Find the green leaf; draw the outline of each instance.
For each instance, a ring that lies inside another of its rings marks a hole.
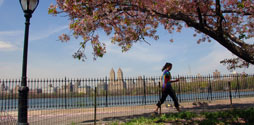
[[[238,8],[244,8],[244,2],[240,2],[242,3],[238,3]]]
[[[48,14],[52,14],[53,13],[53,9],[49,9],[48,12]]]

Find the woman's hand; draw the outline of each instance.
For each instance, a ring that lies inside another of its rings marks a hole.
[[[178,78],[174,80],[171,80],[171,82],[178,82],[180,80]]]
[[[179,78],[178,78],[174,81],[177,82],[179,81]]]

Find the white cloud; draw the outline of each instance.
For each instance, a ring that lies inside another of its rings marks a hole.
[[[0,41],[8,41],[14,43],[19,47],[21,47],[23,42],[22,42],[24,39],[24,31],[18,30],[15,30],[11,31],[0,31]]]
[[[17,48],[13,45],[8,42],[0,41],[0,51],[7,51],[16,50]]]
[[[12,45],[8,43],[1,41],[0,42],[0,48],[3,49],[7,49],[12,48]]]
[[[22,30],[15,30],[11,31],[0,31],[0,41],[2,41],[2,47],[1,46],[0,49],[6,48],[6,47],[10,49],[11,47],[13,51],[13,49],[22,48],[23,44],[24,36],[24,31]],[[34,34],[34,32],[30,32],[29,35],[29,42],[32,41],[43,39],[48,37],[52,35],[68,28],[67,24],[66,26],[56,27],[52,28],[42,31],[38,32],[41,34]],[[9,43],[5,42],[3,44],[3,41],[9,41],[15,44],[17,46],[15,47]]]
[[[45,31],[40,31],[39,34],[31,34],[31,38],[30,39],[31,41],[43,39],[48,37],[52,35],[68,28],[68,25],[64,25],[66,26],[62,26],[48,29]]]
[[[126,57],[133,60],[145,62],[147,63],[158,62],[162,61],[164,58],[164,56],[160,54],[155,52],[155,51],[144,48],[140,48],[139,50],[138,48],[134,50],[126,53]]]
[[[24,37],[23,34],[24,36],[23,32],[25,31],[18,30],[14,30],[12,31],[0,31],[0,51],[14,51],[19,49],[22,48],[23,38]]]
[[[9,36],[13,36],[22,35],[24,31],[20,30],[15,30],[11,31],[0,31],[0,38],[4,37],[8,38]]]
[[[217,43],[213,45],[213,48],[211,52],[206,56],[200,59],[197,63],[196,69],[194,66],[196,75],[197,73],[206,74],[212,73],[216,69],[223,73],[227,73],[229,72],[224,65],[220,64],[220,61],[227,58],[232,58],[233,56],[233,54]]]
[[[106,42],[110,44],[106,44],[107,48],[107,54],[118,55],[123,57],[124,58],[131,60],[139,61],[148,63],[159,62],[166,58],[165,57],[164,53],[163,55],[159,50],[161,50],[154,47],[156,46],[149,46],[146,44],[141,44],[135,43],[132,48],[128,51],[126,52],[122,52],[121,47],[119,47],[116,45],[112,44],[108,42]]]

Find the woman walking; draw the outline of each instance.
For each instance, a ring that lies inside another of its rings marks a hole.
[[[180,111],[179,106],[178,100],[176,96],[175,92],[172,87],[171,84],[171,83],[176,82],[180,81],[178,80],[180,79],[172,80],[171,81],[171,77],[170,70],[172,69],[172,65],[171,63],[167,63],[163,66],[162,71],[163,72],[162,79],[162,96],[156,105],[157,105],[157,107],[154,112],[157,113],[158,113],[158,109],[159,109],[166,99],[169,94],[171,98],[172,98],[174,102],[174,106],[176,107],[177,111]]]

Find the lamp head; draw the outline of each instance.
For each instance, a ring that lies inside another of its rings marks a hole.
[[[22,8],[25,13],[31,13],[32,14],[38,5],[39,1],[40,0],[19,0],[20,4]]]

